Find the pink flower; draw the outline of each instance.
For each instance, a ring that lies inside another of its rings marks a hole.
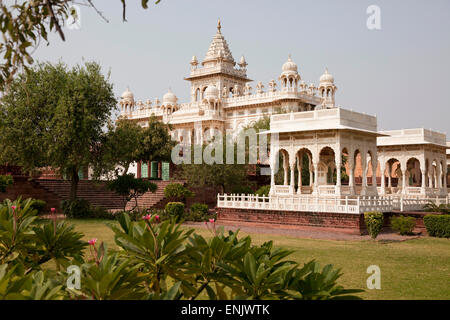
[[[213,219],[209,219],[210,224],[211,223],[214,223],[216,221]]]
[[[14,205],[10,207],[12,208],[13,212],[17,207]]]
[[[56,212],[56,208],[51,208],[51,212],[54,213]]]
[[[88,241],[89,245],[90,245],[94,246],[97,241],[97,238],[94,238]]]
[[[143,220],[147,220],[147,221],[151,219],[151,217],[148,213],[146,216],[145,214],[142,218]]]
[[[160,219],[159,215],[156,215],[155,217],[155,221],[159,221]]]

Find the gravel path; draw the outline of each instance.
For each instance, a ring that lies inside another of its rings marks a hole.
[[[271,234],[275,235],[311,239],[340,240],[354,240],[358,241],[371,239],[369,235],[365,235],[361,236],[359,235],[336,231],[335,229],[321,229],[313,227],[305,227],[297,226],[294,228],[287,228],[264,226],[242,225],[225,224],[218,222],[215,226],[224,226],[225,230],[235,230],[239,229],[244,232],[248,233]],[[402,236],[391,231],[387,231],[379,234],[377,238],[378,241],[403,241],[422,237],[422,235],[418,234],[411,236]],[[205,223],[201,222],[190,222],[184,224],[188,226],[207,229]]]

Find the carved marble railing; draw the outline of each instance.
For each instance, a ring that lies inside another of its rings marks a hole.
[[[431,201],[439,205],[445,203],[449,205],[450,201],[449,197],[443,198],[432,198],[380,196],[365,196],[351,197],[347,196],[327,197],[320,197],[309,195],[277,196],[263,196],[243,194],[219,194],[218,197],[217,207],[224,208],[249,209],[294,211],[315,212],[349,213],[357,214],[372,211],[389,212],[393,210],[408,211],[412,211],[423,210],[424,205]]]

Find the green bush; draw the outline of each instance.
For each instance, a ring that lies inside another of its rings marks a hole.
[[[205,221],[211,218],[213,218],[213,216],[209,214],[208,209],[208,205],[199,203],[195,203],[191,205],[189,214],[185,217],[186,222],[187,221],[197,221],[195,222]]]
[[[165,187],[164,192],[165,197],[171,199],[176,200],[183,201],[187,198],[195,196],[195,193],[192,192],[187,188],[183,185],[178,183],[170,183]]]
[[[108,212],[105,208],[91,206],[91,205],[87,200],[83,199],[75,199],[74,201],[66,200],[62,201],[61,206],[62,211],[68,218],[79,219],[115,219],[115,214]]]
[[[13,179],[11,175],[0,175],[0,192],[5,193],[8,186],[13,184]]]
[[[165,209],[166,213],[170,216],[175,218],[176,221],[180,221],[183,218],[185,206],[184,203],[180,202],[170,202],[166,204]]]
[[[34,199],[31,204],[31,208],[35,210],[36,210],[38,215],[43,213],[43,211],[46,205],[46,202],[42,200],[36,199]]]
[[[236,194],[254,194],[254,190],[250,187],[245,185],[241,185],[237,186],[234,186],[231,193]]]
[[[416,222],[414,217],[399,216],[395,217],[395,216],[391,218],[391,228],[396,231],[400,233],[400,235],[408,235],[412,234],[412,232],[415,226]]]
[[[270,185],[266,185],[261,187],[255,192],[256,195],[261,196],[266,196],[266,198],[269,194],[271,186]]]
[[[428,234],[433,237],[450,238],[450,215],[428,215],[424,217],[424,223]]]
[[[374,239],[377,237],[381,230],[383,226],[384,218],[384,216],[382,212],[365,212],[364,214],[364,218],[368,233]]]

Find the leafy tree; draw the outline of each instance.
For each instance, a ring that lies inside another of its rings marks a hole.
[[[56,32],[64,42],[65,40],[63,29],[64,24],[69,23],[69,18],[73,18],[75,22],[79,18],[72,4],[81,4],[93,8],[107,23],[108,21],[101,12],[94,5],[95,0],[33,0],[31,1],[15,1],[11,4],[0,1],[0,30],[3,36],[0,46],[0,54],[4,59],[0,65],[0,89],[13,80],[13,76],[21,69],[29,70],[29,66],[33,64],[32,52],[38,47],[42,40],[48,43],[48,34],[52,32]],[[122,13],[123,21],[126,21],[126,0],[120,0],[123,6]],[[142,0],[141,4],[144,9],[148,8],[148,0]],[[157,0],[155,4],[161,1]]]
[[[131,173],[119,176],[118,176],[113,180],[108,183],[108,188],[113,191],[119,194],[122,198],[124,211],[128,202],[134,199],[135,201],[135,205],[131,211],[132,211],[138,207],[138,198],[147,192],[155,192],[157,188],[157,185],[147,180],[142,179],[133,177],[135,175]]]
[[[72,180],[70,195],[71,200],[76,198],[79,178],[78,173],[80,168],[84,168],[93,162],[102,140],[103,129],[117,103],[109,79],[102,74],[100,66],[94,62],[87,62],[84,66],[78,65],[70,69],[63,62],[53,65],[49,63],[41,63],[37,65],[26,74],[19,75],[11,84],[0,101],[0,161],[15,163],[23,166],[25,170],[30,172],[38,168],[50,166],[58,169]]]
[[[115,125],[108,123],[108,131],[104,134],[103,141],[98,150],[98,156],[93,164],[95,177],[105,176],[110,177],[112,172],[115,176],[127,174],[130,166],[133,162],[142,161],[169,161],[172,148],[174,144],[169,133],[171,126],[158,120],[155,116],[151,116],[146,127],[142,127],[135,122],[121,118],[117,120]]]

